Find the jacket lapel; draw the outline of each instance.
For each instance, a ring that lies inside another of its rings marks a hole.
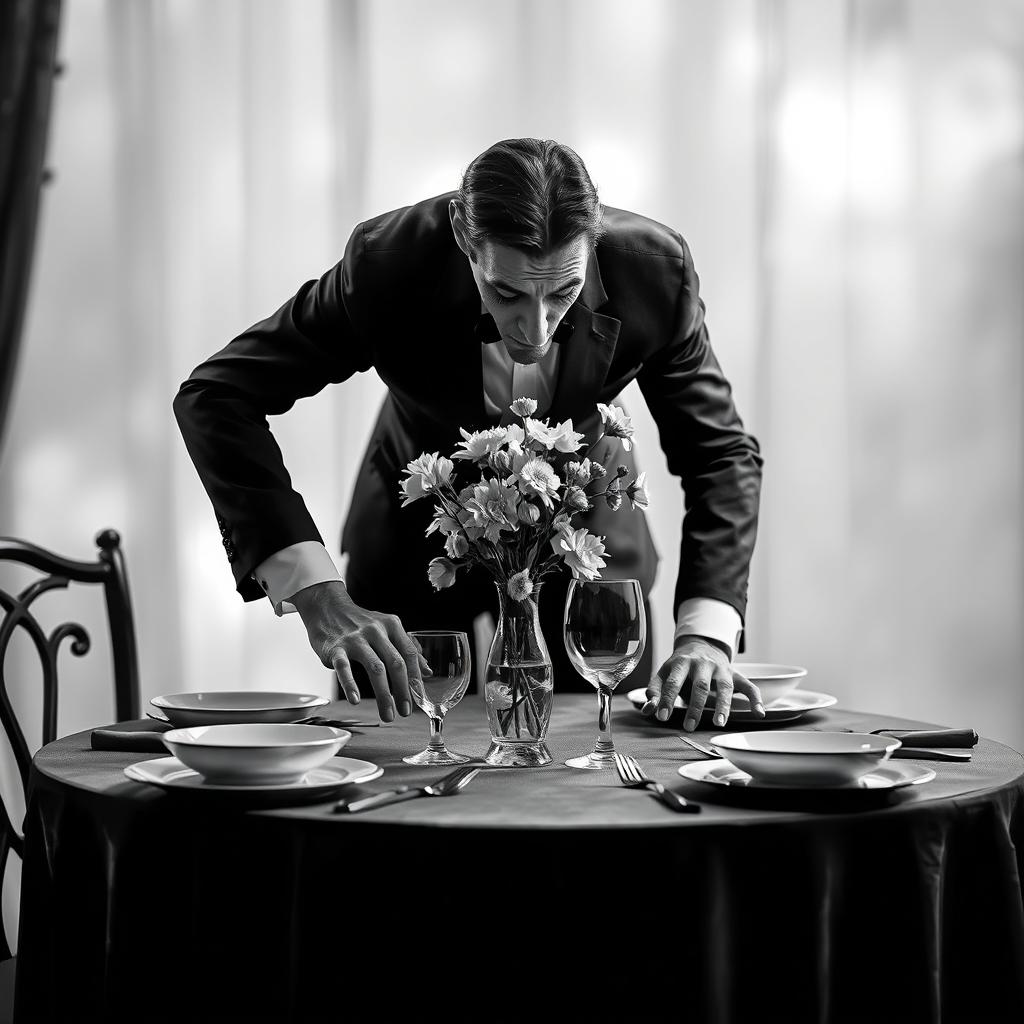
[[[474,329],[480,317],[480,296],[467,259],[453,243],[446,268],[439,278],[440,283],[434,297],[435,323],[440,331],[436,351],[446,353],[442,361],[446,394],[451,396],[452,419],[472,432],[488,426],[484,404],[481,347]]]
[[[608,301],[593,248],[589,256],[585,283],[579,297],[564,318],[574,326],[571,336],[563,342],[556,387],[548,417],[554,424],[571,417],[576,425],[593,416],[598,395],[607,375],[616,345],[621,324],[619,320],[596,311]]]

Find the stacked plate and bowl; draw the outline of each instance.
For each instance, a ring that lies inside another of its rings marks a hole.
[[[746,695],[734,692],[729,719],[730,726],[738,723],[767,724],[795,721],[810,712],[834,706],[838,699],[832,695],[804,689],[803,684],[807,676],[807,669],[798,666],[766,663],[736,662],[732,667],[759,688],[765,708],[765,718],[756,715]],[[674,724],[682,723],[688,705],[681,696],[676,696],[672,718]],[[711,726],[715,706],[713,691],[702,715],[702,725]],[[647,699],[643,688],[630,691],[626,697],[637,707],[642,707]]]
[[[173,756],[146,761],[127,767],[124,774],[135,780],[172,788],[225,792],[293,792],[312,795],[349,783],[379,777],[381,769],[369,762],[335,756],[353,737],[350,731],[329,725],[307,724],[303,721],[330,702],[325,696],[272,691],[215,691],[171,694],[157,697],[150,702],[156,710],[152,716],[173,726],[160,737]]]
[[[720,777],[738,782],[747,775],[746,785],[798,788],[845,788],[856,787],[879,788],[887,778],[882,767],[900,745],[900,740],[888,737],[857,733],[771,730],[730,734],[714,738],[710,743],[724,758],[718,770]]]
[[[930,781],[935,771],[905,764],[887,764],[901,741],[888,737],[861,733],[779,729],[775,725],[794,723],[809,713],[836,705],[837,697],[802,688],[808,673],[805,667],[772,663],[736,662],[733,667],[757,687],[764,703],[765,717],[757,716],[745,695],[737,693],[733,696],[727,728],[741,724],[755,727],[750,731],[713,737],[706,742],[721,755],[720,759],[691,762],[679,767],[679,774],[691,780],[726,786],[761,789],[890,789]],[[701,728],[714,728],[715,699],[713,691],[701,715]],[[687,704],[678,696],[670,722],[678,727],[684,720]],[[647,701],[645,690],[639,689],[630,692],[627,697],[638,709]]]

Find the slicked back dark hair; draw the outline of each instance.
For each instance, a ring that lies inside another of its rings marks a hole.
[[[528,138],[499,141],[474,159],[465,172],[458,194],[458,203],[465,222],[468,243],[475,249],[487,239],[530,253],[547,253],[585,235],[591,245],[601,236],[601,209],[596,190],[580,157],[570,148],[550,140],[543,141]]]

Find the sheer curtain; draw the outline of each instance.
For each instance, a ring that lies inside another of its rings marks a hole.
[[[714,343],[747,424],[765,446],[766,480],[761,535],[752,575],[748,656],[807,664],[812,688],[835,693],[845,704],[968,726],[1024,746],[1024,698],[1020,685],[1022,589],[1020,436],[1024,3],[950,0],[518,0],[359,0],[292,4],[279,0],[79,0],[66,6],[50,156],[57,176],[44,204],[23,357],[0,475],[1,530],[84,556],[97,529],[111,524],[123,532],[138,615],[144,697],[189,688],[280,687],[327,692],[330,678],[311,656],[300,621],[237,599],[212,513],[172,422],[170,399],[191,367],[336,261],[357,220],[454,187],[466,162],[497,138],[526,135],[558,138],[581,152],[606,203],[638,210],[677,227],[693,246]],[[383,391],[368,374],[300,405],[272,424],[294,477],[325,537],[335,543],[360,454]],[[682,501],[638,392],[623,397],[636,419],[654,503],[650,516],[663,562],[653,602],[659,650],[666,654]],[[71,665],[80,682],[66,688],[60,724],[69,732],[109,717],[112,704],[102,666]]]

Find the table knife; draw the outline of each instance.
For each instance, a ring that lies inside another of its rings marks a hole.
[[[328,726],[345,729],[360,729],[380,726],[381,722],[372,722],[355,719],[333,718],[318,716],[312,716],[296,720],[295,724],[303,724]]]
[[[955,762],[968,762],[972,760],[972,753],[968,750],[940,750],[932,748],[901,747],[892,752],[891,758],[916,759]]]

